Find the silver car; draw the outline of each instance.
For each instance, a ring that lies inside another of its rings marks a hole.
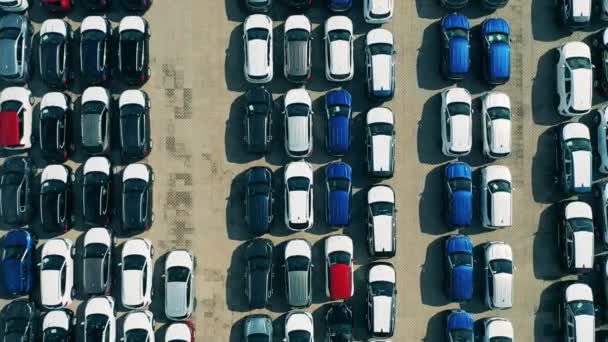
[[[300,239],[293,239],[288,242],[285,248],[285,253],[286,294],[289,305],[296,308],[304,308],[310,306],[311,302],[312,277],[311,246],[306,240]]]
[[[263,314],[255,314],[247,317],[245,321],[244,328],[244,332],[245,342],[272,341],[273,331],[272,322],[271,318],[267,315]]]
[[[9,14],[0,18],[0,79],[10,83],[24,83],[28,81],[30,72],[30,60],[32,40],[32,29],[28,19],[25,15]]]
[[[191,316],[194,310],[195,295],[194,292],[194,271],[196,267],[196,259],[190,250],[182,249],[178,249],[170,252],[167,257],[165,264],[165,272],[163,276],[165,283],[165,313],[167,317],[172,320],[186,320]]]
[[[288,17],[285,23],[284,36],[284,75],[288,81],[296,83],[304,83],[311,77],[311,42],[312,38],[311,31],[311,24],[307,17],[303,15],[293,15]]]

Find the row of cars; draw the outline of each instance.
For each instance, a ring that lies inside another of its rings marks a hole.
[[[48,10],[52,12],[64,12],[72,10],[75,6],[76,0],[40,0],[40,4]],[[32,0],[0,0],[0,10],[7,12],[23,12],[29,9],[32,2]],[[93,11],[100,11],[110,9],[114,3],[118,3],[118,0],[77,0],[87,9]],[[120,0],[121,5],[126,9],[130,11],[146,11],[152,4],[153,0]]]
[[[74,34],[69,24],[61,19],[49,19],[43,22],[40,32],[39,55],[39,73],[42,81],[50,87],[64,89],[74,77],[72,62],[72,49]],[[146,19],[138,16],[126,16],[120,22],[115,39],[117,55],[117,77],[129,85],[141,85],[150,77],[149,61],[149,45],[150,29]],[[89,85],[97,85],[108,81],[112,73],[111,66],[112,29],[109,21],[103,16],[87,16],[80,25],[78,50],[80,78]],[[0,18],[0,49],[6,52],[0,55],[0,63],[4,66],[0,71],[0,79],[8,83],[21,84],[28,81],[32,72],[32,45],[33,27],[25,15],[9,14]]]

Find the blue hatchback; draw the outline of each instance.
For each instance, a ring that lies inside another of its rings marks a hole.
[[[482,24],[482,43],[484,48],[483,61],[484,77],[488,83],[497,85],[506,83],[510,78],[510,30],[508,22],[501,18],[491,18],[485,20]]]
[[[445,16],[441,22],[441,69],[445,78],[453,80],[457,80],[465,78],[470,68],[470,25],[466,16],[458,13],[452,13]]]
[[[447,319],[447,327],[446,331],[447,335],[446,340],[449,341],[474,341],[474,321],[473,316],[469,313],[463,310],[452,310]]]
[[[32,235],[26,230],[19,229],[9,231],[4,237],[2,249],[2,275],[3,285],[6,292],[11,295],[23,295],[29,293],[33,285],[34,269],[34,254],[36,246],[36,241]]]
[[[347,90],[335,90],[327,93],[325,97],[325,106],[327,117],[327,126],[326,147],[328,154],[339,156],[345,155],[349,151],[351,142],[351,134],[352,96]]]
[[[473,203],[472,182],[472,172],[470,166],[463,162],[453,162],[448,164],[445,168],[444,176],[446,204],[446,208],[445,212],[447,224],[453,227],[466,226],[470,226],[472,222],[472,207]]]
[[[450,301],[455,302],[466,302],[471,300],[473,295],[473,245],[469,237],[462,235],[452,235],[447,240],[445,245],[446,267],[446,294]]]
[[[328,0],[328,8],[330,11],[339,12],[349,11],[352,6],[352,0]]]
[[[329,226],[336,228],[348,226],[350,222],[351,210],[352,180],[352,170],[349,164],[341,162],[334,162],[327,165],[325,172],[327,192],[326,207],[326,221]]]

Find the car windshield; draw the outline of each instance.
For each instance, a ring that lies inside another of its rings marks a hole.
[[[345,264],[349,265],[351,261],[351,258],[349,253],[342,251],[336,251],[329,254],[329,261],[330,265],[339,264]]]
[[[491,337],[489,340],[489,342],[513,342],[513,340],[511,338],[507,337],[498,336],[496,337]]]
[[[103,102],[99,101],[88,101],[82,105],[82,115],[98,115],[102,113],[105,108],[105,104]]]
[[[496,180],[488,183],[488,188],[491,193],[504,192],[510,193],[511,191],[511,185],[508,181],[504,180]]]
[[[448,113],[450,116],[461,115],[470,115],[471,106],[467,103],[462,102],[458,102],[448,103],[447,108]]]
[[[374,123],[370,125],[369,124],[369,128],[372,136],[381,135],[392,135],[393,133],[393,125],[386,123]]]
[[[126,342],[144,342],[148,341],[149,336],[147,330],[143,329],[132,329],[128,331],[127,331],[125,335],[126,335]]]
[[[585,138],[574,138],[566,141],[566,145],[572,152],[581,151],[591,151],[591,145],[589,140]]]
[[[327,181],[330,191],[349,191],[350,187],[350,180],[349,180],[345,178],[331,178]]]
[[[5,330],[5,334],[14,333],[20,333],[22,334],[26,330],[29,323],[30,322],[26,319],[18,318],[11,318],[13,319],[8,319],[6,322]]]
[[[254,257],[247,262],[249,262],[249,266],[251,271],[264,271],[269,269],[271,264],[271,260],[263,257]]]
[[[1,185],[20,185],[23,180],[23,176],[20,174],[16,172],[10,172],[2,174],[0,181]]]
[[[583,57],[572,57],[566,59],[566,62],[569,68],[573,70],[580,69],[591,69],[592,67],[591,61],[589,58]]]
[[[1,104],[1,110],[4,111],[14,111],[18,112],[21,108],[22,107],[22,103],[18,101],[10,100],[6,101]]]
[[[451,342],[473,342],[473,334],[471,330],[465,329],[456,329],[450,331]]]
[[[286,262],[287,268],[290,271],[307,271],[309,268],[310,263],[310,259],[304,256],[292,256],[288,258],[287,258]]]
[[[383,296],[392,297],[393,295],[395,284],[387,281],[375,281],[370,284],[370,288],[372,296]]]
[[[447,38],[450,39],[457,37],[468,38],[468,31],[461,28],[453,28],[446,30],[445,35],[446,33]]]
[[[25,246],[19,245],[6,245],[3,250],[2,260],[20,260],[24,257],[26,250]]]
[[[389,202],[376,202],[371,204],[370,205],[371,211],[373,216],[386,215],[392,216],[394,211],[394,204]]]
[[[453,178],[455,179],[450,179],[448,183],[450,188],[452,192],[461,191],[469,191],[469,193],[472,189],[472,183],[470,179],[464,178]]]
[[[350,108],[347,106],[341,105],[337,105],[335,106],[331,106],[327,108],[327,112],[328,112],[330,116],[334,117],[335,116],[347,117],[349,116]]]
[[[257,333],[259,334],[254,334],[248,335],[246,341],[249,342],[268,342],[270,341],[268,336],[265,334],[261,334]]]
[[[503,259],[496,259],[498,260],[494,260],[490,261],[489,265],[490,269],[493,274],[499,274],[501,273],[512,274],[512,270],[513,266],[511,261]]]
[[[305,41],[309,40],[310,36],[309,32],[303,29],[292,29],[287,32],[286,37],[288,41]]]
[[[494,108],[489,108],[487,111],[489,116],[491,120],[504,119],[510,120],[511,116],[511,113],[509,109],[504,107],[492,107]]]
[[[190,270],[188,268],[181,266],[172,266],[174,267],[170,267],[167,271],[167,281],[170,282],[186,282],[188,279],[190,274]]]
[[[585,218],[573,218],[568,220],[568,221],[574,232],[593,232],[593,222],[591,219]]]
[[[248,193],[253,196],[258,195],[266,195],[268,194],[270,189],[267,184],[263,183],[252,183],[254,184],[249,184],[248,189]]]
[[[120,112],[121,116],[139,116],[144,113],[144,109],[141,105],[137,104],[129,104],[125,105],[120,108]]]
[[[262,40],[267,40],[269,36],[269,32],[265,29],[259,28],[254,28],[247,30],[247,36],[248,40],[253,40],[257,39]]]
[[[247,108],[248,108],[248,114],[251,115],[265,115],[269,112],[268,111],[269,108],[267,103],[260,102],[256,102],[254,103],[250,103]]]
[[[569,307],[572,311],[575,316],[581,315],[585,315],[594,316],[595,314],[593,303],[594,302],[583,300],[578,300],[568,303]]]
[[[381,43],[377,43],[369,46],[370,53],[373,55],[392,55],[393,51],[392,46],[391,44]]]
[[[140,255],[129,255],[124,258],[123,263],[123,269],[126,270],[142,270],[146,262],[146,258],[144,256]]]
[[[86,335],[87,341],[103,341],[104,332],[106,327],[109,323],[109,317],[103,314],[92,314],[86,317]]]
[[[43,342],[60,342],[69,341],[68,331],[62,328],[56,327],[51,327],[53,328],[48,328],[44,330],[43,337]]]
[[[308,105],[300,103],[294,103],[296,104],[291,104],[287,106],[287,115],[291,117],[292,116],[307,116],[309,113],[310,109]]]
[[[455,252],[457,253],[453,253],[449,254],[449,259],[452,266],[452,267],[465,266],[473,266],[473,257],[470,253],[460,252]]]
[[[351,35],[349,31],[345,30],[333,30],[327,33],[330,41],[335,41],[339,40],[348,41],[351,39]]]
[[[42,259],[41,266],[42,270],[53,270],[57,271],[61,269],[65,261],[65,257],[58,255],[47,255]]]
[[[289,191],[308,191],[310,184],[310,182],[308,178],[304,177],[290,177],[287,182],[287,186]]]
[[[297,331],[292,331],[288,333],[288,338],[289,342],[310,342],[311,340],[311,335],[309,332],[301,330],[295,330]]]
[[[12,41],[16,39],[19,35],[20,34],[20,30],[15,28],[6,28],[2,30],[0,30],[0,40],[5,40]]]
[[[508,43],[509,41],[509,36],[503,33],[491,33],[486,36],[487,41],[491,44],[497,42],[501,42]]]
[[[100,259],[104,257],[108,250],[107,246],[101,243],[92,243],[85,246],[84,257],[87,258],[96,259]]]

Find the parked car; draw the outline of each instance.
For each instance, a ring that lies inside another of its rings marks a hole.
[[[32,144],[32,107],[34,100],[30,90],[22,87],[8,87],[0,92],[0,148],[9,151],[19,151],[31,148]]]
[[[472,99],[470,94],[466,89],[457,87],[444,90],[441,94],[442,101],[441,116],[442,148],[443,154],[449,157],[458,157],[467,155],[470,153],[472,145]]]
[[[32,48],[32,27],[27,16],[12,13],[4,15],[0,19],[0,51],[4,51],[0,56],[0,79],[8,83],[17,83],[22,84],[27,82],[30,77],[31,61],[30,57]]]
[[[126,90],[119,96],[119,112],[120,118],[119,123],[121,156],[124,161],[135,161],[140,160],[148,156],[152,149],[152,144],[150,126],[150,102],[148,94],[141,90]]]
[[[312,0],[287,0],[287,5],[293,9],[298,10],[306,10],[312,7]]]
[[[195,324],[190,321],[183,322],[171,323],[168,327],[165,332],[165,342],[180,341],[195,341],[196,333],[194,325]]]
[[[290,89],[285,96],[284,102],[285,128],[285,148],[287,155],[293,158],[303,158],[311,155],[313,148],[313,118],[312,101],[307,91],[304,88]]]
[[[394,7],[393,0],[364,0],[364,4],[363,11],[365,21],[370,24],[381,24],[389,22],[392,19]]]
[[[0,10],[1,10],[5,12],[22,12],[28,9],[29,5],[29,4],[28,0],[1,0],[0,3]]]
[[[368,237],[367,235],[369,253],[372,257],[379,258],[388,258],[393,257],[396,253],[396,218],[395,195],[393,189],[387,185],[375,185],[368,190],[367,199],[368,208],[367,212],[368,230]]]
[[[555,135],[556,145],[556,166],[557,180],[563,192],[567,194],[572,194],[587,193],[591,191],[593,157],[589,129],[584,124],[576,122],[572,122],[557,126]]]
[[[481,187],[481,210],[482,224],[485,228],[494,229],[508,227],[512,225],[512,183],[510,170],[506,166],[498,165],[490,165],[482,169],[481,174],[482,178]]]
[[[483,21],[482,26],[482,41],[484,53],[482,55],[484,75],[486,82],[493,85],[505,84],[510,78],[510,27],[506,20],[499,18],[490,18]]]
[[[272,0],[245,0],[245,4],[247,9],[251,12],[256,13],[267,13],[272,7]]]
[[[72,215],[71,185],[74,177],[70,168],[61,164],[47,165],[43,170],[41,177],[40,202],[39,201],[40,214],[40,218],[43,229],[48,232],[66,232],[70,229],[73,222]]]
[[[48,312],[43,316],[42,325],[42,342],[60,341],[69,342],[75,341],[76,318],[73,312],[68,309],[57,309]]]
[[[395,136],[394,117],[393,113],[389,108],[383,107],[376,107],[369,110],[366,117],[366,130],[365,134],[367,155],[367,170],[369,175],[373,177],[386,178],[393,177],[395,160],[394,154],[395,146]]]
[[[561,324],[564,340],[577,341],[594,341],[595,337],[595,310],[592,289],[587,285],[583,283],[573,283],[566,287],[564,293],[560,317],[562,321]]]
[[[503,92],[495,91],[490,91],[483,95],[482,100],[482,111],[481,115],[482,119],[483,152],[486,157],[494,159],[503,158],[509,156],[511,152],[511,137],[512,123],[511,102],[509,96]]]
[[[325,21],[325,33],[324,37],[325,43],[325,74],[328,81],[339,82],[348,81],[352,79],[354,75],[354,65],[353,42],[354,41],[352,20],[345,16],[332,16]]]
[[[513,273],[514,269],[513,262],[513,253],[510,245],[500,241],[488,242],[484,247],[485,271],[485,300],[488,307],[492,309],[509,309],[512,307],[513,285]]]
[[[483,342],[502,341],[506,342],[510,342],[514,341],[514,331],[512,323],[508,319],[497,317],[491,317],[483,320],[484,329]]]
[[[33,215],[34,209],[32,204],[33,200],[33,192],[32,185],[34,176],[36,172],[36,167],[30,159],[25,157],[13,157],[4,160],[0,174],[0,220],[5,224],[21,226],[29,223]]]
[[[352,342],[353,338],[352,334],[353,328],[353,315],[350,306],[344,302],[333,302],[328,305],[328,307],[325,318],[326,324],[326,342]]]
[[[326,221],[329,226],[333,228],[340,228],[346,227],[350,224],[351,212],[352,182],[352,169],[347,163],[339,162],[332,162],[326,166],[325,170],[326,188]]]
[[[464,79],[467,75],[470,69],[471,60],[470,55],[470,25],[468,19],[465,15],[454,12],[447,15],[442,18],[441,23],[441,69],[444,77],[450,80],[457,80]]]
[[[327,0],[327,4],[329,11],[336,12],[345,12],[351,9],[352,7],[352,0]]]
[[[118,29],[118,70],[123,81],[128,84],[140,86],[148,80],[151,74],[151,70],[149,66],[149,38],[151,34],[147,20],[139,16],[126,16],[120,22]]]
[[[73,33],[69,24],[61,19],[48,19],[43,22],[40,32],[39,55],[39,70],[40,76],[44,83],[49,86],[55,88],[65,88],[71,78],[70,69],[71,58],[70,49],[70,45]],[[42,2],[46,4],[53,4],[70,3],[71,0],[51,0],[51,2]]]
[[[581,29],[589,25],[591,20],[592,4],[592,0],[558,0],[556,3],[562,24],[571,30]]]
[[[128,10],[131,11],[145,11],[149,9],[153,3],[153,0],[121,0],[122,6]]]
[[[285,342],[311,342],[315,341],[314,336],[314,323],[312,315],[307,312],[297,310],[293,310],[288,313],[285,319],[285,336],[286,334]]]
[[[41,252],[40,273],[40,282],[44,285],[40,287],[40,291],[41,305],[48,309],[56,309],[63,308],[71,304],[72,300],[76,293],[74,286],[74,265],[75,247],[71,240],[64,238],[54,238],[49,240],[44,244]]]
[[[87,10],[92,11],[101,11],[109,9],[116,0],[80,0],[80,2]]]
[[[126,241],[123,245],[119,265],[121,272],[121,293],[122,305],[128,309],[139,309],[148,306],[152,300],[152,295],[153,267],[152,258],[154,254],[154,248],[149,240],[142,238],[133,238]]]
[[[602,231],[601,234],[602,238],[601,238],[605,245],[608,245],[608,183],[605,182],[598,185],[599,191],[598,197],[599,202],[599,206],[600,214],[600,221],[601,219],[600,227]]]
[[[248,169],[246,176],[247,179],[245,205],[245,220],[251,231],[256,236],[260,236],[270,231],[271,225],[274,217],[273,212],[273,192],[272,187],[273,183],[272,176],[272,170],[267,167],[258,166]]]
[[[350,237],[343,235],[334,235],[327,238],[325,242],[326,276],[326,295],[331,300],[350,299],[354,293],[353,278],[353,243]]]
[[[482,3],[482,7],[485,9],[493,10],[505,7],[507,5],[508,1],[509,0],[483,0]]]
[[[152,312],[147,310],[137,310],[126,313],[123,324],[123,334],[122,341],[144,341],[155,342],[154,332],[155,321]]]
[[[273,330],[272,322],[271,318],[267,315],[263,314],[254,314],[256,315],[251,315],[246,318],[244,326],[244,342],[248,342],[265,341],[272,342]]]
[[[580,273],[592,271],[594,267],[594,231],[593,218],[591,206],[584,202],[580,201],[572,201],[565,204],[563,208],[563,216],[559,223],[558,230],[558,240],[560,245],[559,249],[562,256],[562,263],[571,273]]]
[[[110,97],[109,91],[103,87],[94,86],[85,89],[81,98],[81,144],[85,152],[90,155],[103,154],[107,154],[110,149],[111,108]]]
[[[290,307],[303,308],[310,306],[312,299],[312,271],[313,267],[312,260],[312,253],[310,244],[305,239],[292,239],[285,245],[284,254],[286,281],[285,290],[288,303]]]
[[[109,160],[104,157],[91,157],[85,162],[83,171],[82,192],[82,212],[84,219],[84,223],[91,226],[103,226],[108,224],[110,219],[109,212],[111,172],[111,166]]]
[[[274,104],[271,93],[263,86],[258,86],[249,89],[245,95],[246,101],[244,124],[245,133],[244,140],[248,151],[252,153],[264,153],[268,152],[272,138],[272,116]]]
[[[327,119],[326,149],[329,154],[337,156],[342,156],[349,152],[351,144],[352,108],[352,95],[346,90],[332,90],[325,95],[325,108]]]
[[[196,258],[190,250],[184,249],[175,249],[166,256],[164,277],[165,283],[165,313],[166,317],[172,320],[182,321],[190,318],[194,310],[195,304],[195,284],[194,284],[196,264]]]
[[[395,68],[394,63],[396,51],[395,52],[393,37],[392,33],[386,29],[376,28],[368,32],[366,36],[365,51],[367,74],[367,94],[372,100],[379,101],[387,101],[393,98],[395,90]]]
[[[472,314],[460,309],[453,309],[447,317],[446,332],[446,341],[464,341],[471,342],[475,340],[474,329],[474,320]]]
[[[600,68],[599,73],[599,85],[604,95],[608,94],[608,29],[604,29],[601,33],[601,38],[595,38],[593,41],[593,45],[598,51],[595,52],[600,56],[599,60],[601,61],[599,64]],[[601,20],[608,21],[608,0],[604,0],[603,3],[606,8],[607,9],[602,11],[602,16],[607,16]]]
[[[385,338],[393,336],[395,327],[396,303],[396,297],[397,293],[396,286],[396,275],[394,267],[390,263],[382,262],[373,262],[370,267],[368,273],[367,306],[367,323],[368,333],[373,336]]]
[[[91,85],[96,84],[100,84],[109,80],[110,73],[109,60],[109,51],[112,31],[110,23],[107,19],[101,16],[87,16],[82,22],[80,28],[80,70],[81,76],[87,84]],[[84,0],[87,1],[100,1],[98,0]]]
[[[311,165],[303,161],[289,163],[285,169],[285,183],[284,187],[285,191],[284,197],[285,201],[285,224],[289,230],[303,231],[312,227],[314,221],[313,190],[313,171]]]
[[[271,81],[273,77],[273,53],[272,20],[268,16],[261,14],[254,14],[247,17],[244,22],[244,33],[243,37],[244,41],[244,72],[246,80],[251,83],[267,83]]]
[[[556,84],[558,99],[558,113],[564,116],[577,116],[586,114],[590,112],[592,105],[593,83],[593,65],[592,65],[590,48],[584,42],[569,42],[558,48],[559,58],[556,67]]]
[[[473,246],[472,242],[468,236],[462,235],[452,235],[446,240],[445,247],[445,262],[446,268],[445,279],[446,297],[452,302],[467,302],[472,300],[474,289],[474,281],[473,277],[474,273]]]
[[[2,283],[5,293],[12,296],[24,295],[30,292],[34,283],[35,263],[34,259],[37,240],[28,230],[20,229],[15,229],[6,233],[3,239],[1,260],[2,270]]]
[[[88,230],[84,235],[82,268],[83,286],[83,290],[86,295],[96,295],[109,294],[111,289],[113,269],[112,268],[112,251],[116,242],[112,234],[108,229],[101,227],[95,227]]]
[[[303,15],[291,15],[286,20],[284,26],[284,75],[287,80],[291,82],[301,84],[310,79],[311,75],[312,29],[309,19]]]
[[[246,259],[245,279],[246,281],[245,293],[248,299],[250,309],[261,309],[268,305],[273,292],[272,283],[273,278],[272,263],[272,257],[274,246],[270,240],[264,239],[254,239],[247,244],[245,255]]]
[[[110,341],[115,341],[116,337],[116,320],[114,312],[114,299],[108,295],[104,297],[94,297],[86,301],[84,312],[84,321],[80,324],[84,325],[84,341],[87,342]]]
[[[605,174],[608,174],[608,106],[604,106],[598,110],[598,114],[594,117],[597,124],[597,146],[596,146],[599,159],[599,171]]]
[[[123,170],[122,179],[122,229],[127,232],[142,231],[149,230],[154,221],[153,206],[153,198],[152,191],[154,179],[154,173],[151,167],[142,163],[130,164]]]
[[[39,136],[38,137],[39,146],[44,159],[51,162],[63,163],[68,159],[70,151],[70,145],[69,138],[71,135],[71,122],[70,118],[72,113],[71,102],[68,96],[59,92],[48,92],[42,98],[40,108]]]
[[[452,227],[470,226],[472,224],[473,208],[473,198],[472,171],[470,166],[463,162],[454,161],[446,164],[443,175],[444,182],[445,204],[445,219],[447,224]]]
[[[39,327],[38,312],[33,303],[28,302],[26,299],[19,299],[9,302],[2,310],[0,316],[0,337],[3,342],[11,342],[15,341],[24,342],[36,342],[39,337]]]

